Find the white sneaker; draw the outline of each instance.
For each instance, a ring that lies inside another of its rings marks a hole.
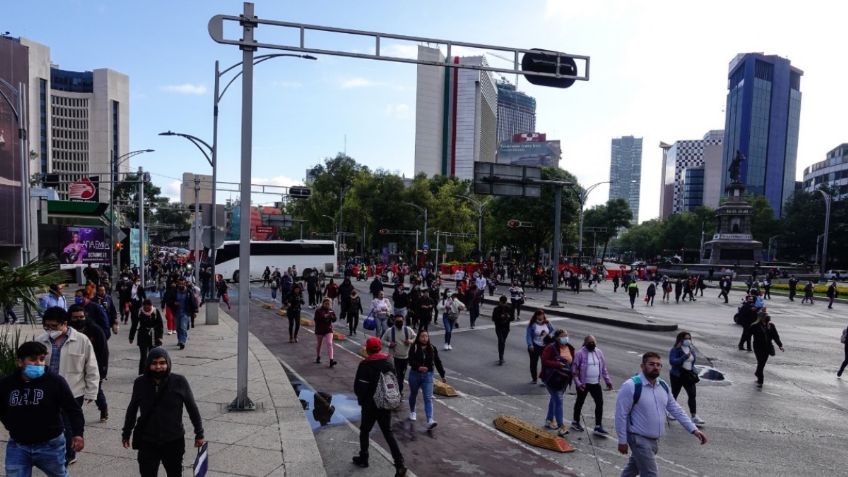
[[[448,344],[448,349],[451,350],[453,349],[451,344]]]
[[[443,347],[443,350],[448,350],[450,349],[450,345],[446,343],[445,343]]]
[[[413,411],[409,413],[409,417],[407,418],[411,421],[416,421],[417,417],[416,414],[417,413]]]
[[[427,425],[427,429],[430,430],[431,430],[437,426],[437,423],[431,418],[432,419],[428,419]]]
[[[693,423],[697,425],[702,425],[706,422],[697,415],[693,415],[691,420],[692,420]]]

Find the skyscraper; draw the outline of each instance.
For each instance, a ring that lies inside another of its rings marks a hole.
[[[438,174],[457,177],[461,179],[472,179],[474,161],[495,162],[497,149],[497,88],[491,73],[477,70],[418,65],[416,107],[415,173],[423,172],[430,176]],[[438,49],[419,46],[418,58],[434,61],[449,61],[456,64],[486,65],[485,57],[480,56],[445,58]]]
[[[790,65],[790,60],[778,56],[759,53],[739,54],[730,62],[722,168],[722,191],[729,181],[729,174],[727,170],[737,151],[741,152],[746,159],[740,166],[740,179],[746,186],[747,191],[756,195],[765,195],[776,215],[781,216],[783,204],[794,191],[801,101],[800,82],[803,71]]]
[[[625,136],[612,139],[611,144],[610,186],[609,199],[621,198],[627,201],[633,216],[632,223],[638,223],[641,179],[642,139],[631,136]]]
[[[536,100],[532,97],[517,90],[516,86],[509,83],[504,78],[497,82],[497,144],[511,140],[515,134],[536,132]]]
[[[714,172],[721,167],[721,147],[724,131],[708,131],[701,140],[679,140],[664,149],[661,191],[661,207],[660,218],[667,219],[670,215],[689,210],[701,205],[717,208],[720,186],[720,176]]]

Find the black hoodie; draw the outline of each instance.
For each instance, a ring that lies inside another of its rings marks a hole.
[[[196,439],[204,437],[201,417],[188,382],[184,376],[171,373],[172,364],[168,353],[161,347],[150,349],[145,366],[145,374],[135,380],[131,399],[127,409],[122,435],[123,439],[129,439],[134,431],[133,448],[138,448],[138,441],[154,444],[160,444],[183,439],[185,434],[182,416],[184,406],[193,425]],[[153,360],[162,357],[167,358],[167,373],[156,383],[149,367]]]
[[[60,410],[68,414],[73,436],[83,436],[84,426],[84,418],[80,406],[75,399],[65,379],[47,370],[42,377],[25,381],[20,368],[0,381],[0,418],[13,440],[20,444],[32,445],[46,442],[62,434],[64,428]]]

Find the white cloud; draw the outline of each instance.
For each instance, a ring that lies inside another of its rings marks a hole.
[[[162,87],[161,89],[166,92],[179,94],[190,95],[204,95],[207,91],[207,87],[202,84],[182,83],[184,84],[171,85],[167,85]]]
[[[359,77],[350,78],[342,79],[340,84],[342,89],[347,89],[362,88],[379,86],[383,85],[383,83],[365,78]]]
[[[288,187],[295,185],[301,185],[303,181],[284,176],[277,176],[273,177],[252,177],[251,182],[252,184],[277,186]]]
[[[386,116],[398,120],[406,120],[410,118],[411,114],[409,105],[404,103],[400,103],[394,104],[391,103],[386,105],[385,112]]]
[[[180,196],[182,181],[174,180],[175,181],[168,182],[165,186],[161,188],[161,195],[166,197],[172,202],[180,202]]]

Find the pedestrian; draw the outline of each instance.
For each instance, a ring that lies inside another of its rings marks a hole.
[[[391,452],[396,470],[395,477],[402,477],[406,475],[406,470],[403,457],[391,430],[391,410],[377,408],[374,398],[381,376],[385,373],[393,373],[394,369],[387,354],[380,352],[382,348],[380,338],[371,337],[366,340],[365,348],[368,356],[359,363],[354,382],[354,391],[361,409],[360,435],[359,433],[360,449],[359,454],[353,457],[353,464],[364,468],[369,466],[369,449],[370,433],[375,423],[378,425]]]
[[[319,277],[315,270],[311,270],[306,279],[306,283],[308,299],[308,306],[314,309],[317,305],[318,287]]]
[[[724,303],[728,303],[729,292],[731,288],[731,283],[729,277],[725,275],[719,281],[719,286],[720,292],[717,298],[724,298]]]
[[[116,290],[118,294],[120,313],[120,319],[122,323],[126,323],[129,321],[131,302],[131,284],[129,278],[130,277],[124,274],[116,285]]]
[[[808,281],[804,288],[804,296],[801,302],[803,304],[809,301],[810,305],[814,304],[814,286],[812,281]]]
[[[738,349],[743,351],[743,344],[748,352],[752,351],[751,338],[751,326],[757,318],[757,311],[754,306],[753,297],[748,296],[739,309],[738,314],[738,323],[744,328],[738,344]]]
[[[347,320],[349,331],[349,335],[356,335],[359,323],[360,314],[363,312],[363,309],[358,291],[354,289],[351,292],[346,310],[346,317],[343,318]]]
[[[217,287],[217,292],[218,298],[222,300],[227,306],[230,311],[231,307],[228,291],[229,287],[221,274],[218,274]],[[175,334],[177,328],[176,324],[170,324],[173,328],[171,334]],[[172,316],[171,323],[177,320],[173,317],[173,311],[171,314]]]
[[[639,290],[638,286],[634,280],[630,282],[627,286],[627,290],[629,298],[632,310],[634,307],[635,301],[639,294]]]
[[[460,312],[465,309],[464,305],[459,299],[457,293],[451,293],[450,290],[446,290],[443,298],[439,306],[443,319],[443,324],[445,331],[444,339],[445,339],[443,350],[452,350],[451,338],[453,330],[457,325]]]
[[[672,394],[676,400],[682,388],[686,390],[688,398],[688,405],[692,422],[697,425],[702,425],[706,422],[697,415],[696,394],[696,385],[700,379],[695,365],[696,359],[696,352],[692,345],[691,333],[682,330],[677,336],[674,346],[670,349],[669,356],[669,360],[670,368],[669,372]]]
[[[794,298],[796,294],[797,286],[797,285],[799,281],[793,274],[788,281],[789,293],[789,300],[794,302]]]
[[[762,294],[765,300],[766,299],[771,299],[770,293],[771,283],[770,279],[766,276],[763,280],[762,284],[763,288]]]
[[[287,307],[286,314],[288,321],[289,343],[298,343],[298,334],[300,327],[300,317],[302,305],[305,303],[302,294],[302,288],[300,283],[295,283],[290,293],[284,300],[284,305]]]
[[[663,292],[662,299],[663,302],[669,302],[670,296],[672,289],[672,284],[667,276],[663,276],[661,286]]]
[[[558,430],[558,436],[568,435],[568,428],[564,425],[563,406],[565,389],[572,383],[572,365],[575,353],[573,346],[569,344],[569,337],[566,329],[557,329],[553,334],[553,342],[545,347],[541,355],[542,367],[541,377],[550,396],[545,424],[546,428]]]
[[[597,346],[597,341],[594,336],[588,335],[584,339],[582,348],[576,353],[573,364],[573,381],[575,385],[577,394],[573,412],[572,429],[581,432],[585,430],[580,423],[582,410],[587,395],[591,395],[595,406],[595,422],[594,433],[605,436],[609,435],[602,423],[603,415],[603,399],[601,381],[605,383],[608,391],[614,389],[607,368],[604,354]]]
[[[122,434],[122,444],[125,449],[132,448],[138,451],[137,459],[141,477],[157,477],[160,461],[168,477],[182,476],[182,467],[185,450],[185,431],[183,425],[183,407],[187,411],[194,429],[194,447],[199,448],[205,443],[201,417],[190,386],[185,377],[172,372],[172,362],[164,348],[158,347],[151,350],[147,358],[144,375],[140,376],[134,381],[131,398],[127,408]]]
[[[68,326],[69,314],[60,307],[53,307],[45,310],[42,320],[45,333],[37,337],[35,341],[43,344],[47,349],[46,361],[49,371],[62,377],[67,382],[76,401],[79,406],[95,401],[98,393],[100,377],[94,348],[88,338],[83,334]],[[65,424],[66,466],[76,462],[76,452],[73,446],[71,417],[63,413]]]
[[[163,333],[162,317],[160,311],[154,307],[150,299],[144,299],[141,308],[132,314],[132,323],[129,334],[129,343],[132,344],[135,338],[138,347],[140,356],[138,368],[138,375],[143,375],[146,369],[147,357],[151,349],[162,345]]]
[[[42,313],[48,309],[54,307],[59,307],[67,311],[68,306],[67,301],[62,292],[64,285],[62,284],[55,283],[49,285],[48,293],[39,299],[40,310]]]
[[[177,288],[166,295],[165,301],[167,306],[171,309],[177,326],[177,330],[178,346],[180,350],[184,350],[188,337],[188,332],[191,318],[197,314],[197,304],[191,292],[187,289],[185,280],[180,278],[177,282]]]
[[[620,279],[618,274],[615,274],[613,277],[612,284],[613,282],[613,290],[615,294],[620,285]]]
[[[316,358],[315,363],[320,364],[320,358],[322,345],[326,345],[329,361],[329,368],[333,367],[338,363],[334,360],[333,333],[333,328],[332,323],[336,321],[336,315],[332,308],[332,300],[327,297],[322,300],[321,306],[315,311],[313,320],[316,339]]]
[[[339,297],[339,285],[335,283],[331,277],[329,282],[325,288],[326,297],[330,298],[332,303],[335,303],[337,298]]]
[[[646,306],[648,305],[653,306],[654,300],[656,293],[656,286],[653,282],[651,283],[650,283],[646,291],[645,302],[646,302]]]
[[[841,377],[845,369],[848,364],[848,326],[842,332],[841,341],[844,346],[844,359],[837,373],[837,377]]]
[[[757,321],[752,324],[751,328],[751,333],[753,337],[753,347],[757,362],[757,367],[755,373],[757,380],[757,387],[762,389],[764,378],[763,370],[770,356],[775,356],[775,350],[772,342],[776,343],[781,352],[785,352],[783,346],[776,328],[771,322],[770,316],[766,311],[762,311],[758,314]]]
[[[273,278],[269,276],[266,280],[263,275],[263,288],[268,281],[270,286],[271,291],[271,295],[272,301],[276,301],[278,288],[278,280],[275,276]],[[266,271],[268,270],[266,266]]]
[[[414,329],[428,329],[435,304],[430,295],[429,290],[421,287],[419,297],[417,301],[417,308],[415,312],[416,323],[412,324]]]
[[[498,360],[498,365],[504,365],[504,355],[506,339],[510,331],[510,323],[512,320],[512,307],[508,305],[506,296],[502,295],[499,299],[499,304],[493,309],[492,318],[495,326],[495,330],[497,338]]]
[[[405,287],[401,283],[395,289],[392,295],[393,306],[395,314],[399,313],[405,318],[406,318],[410,301],[409,296]]]
[[[31,476],[33,467],[37,468],[50,477],[66,477],[66,434],[71,436],[70,446],[75,453],[84,449],[84,417],[80,405],[74,397],[66,380],[46,369],[48,349],[43,343],[31,341],[22,344],[16,349],[15,371],[0,380],[0,419],[9,433],[5,454],[5,470],[7,476]]]
[[[683,290],[683,284],[680,278],[678,277],[677,277],[674,284],[674,290],[676,303],[678,303],[679,305],[681,295]]]
[[[427,421],[427,429],[432,430],[437,424],[434,419],[433,408],[433,388],[434,370],[438,371],[443,383],[446,383],[445,371],[435,346],[430,342],[429,333],[425,330],[419,330],[415,341],[409,350],[409,365],[410,369],[409,378],[410,392],[408,400],[410,412],[409,421],[416,421],[416,398],[420,388],[424,402],[425,414]]]
[[[265,269],[262,274],[262,281],[263,279],[262,287],[264,287],[270,283],[271,271],[269,266],[266,266]]]
[[[372,299],[377,299],[379,292],[383,292],[383,285],[380,276],[375,276],[369,287],[369,290],[372,295]]]
[[[347,320],[348,316],[348,310],[351,304],[351,295],[354,289],[349,277],[345,277],[339,286],[338,291],[340,307],[340,318],[343,320]]]
[[[98,286],[96,294],[93,301],[97,304],[102,307],[106,314],[111,333],[116,334],[118,333],[118,325],[119,317],[112,298],[107,292],[106,287],[103,285]]]
[[[520,319],[521,306],[525,303],[525,293],[522,287],[518,283],[517,281],[513,281],[511,286],[509,290],[511,303],[512,307],[512,318],[515,322]]]
[[[837,282],[834,280],[828,287],[826,293],[826,297],[827,295],[829,301],[828,305],[828,309],[832,309],[833,302],[838,296],[838,291]]]
[[[544,310],[538,309],[533,315],[529,321],[526,329],[525,338],[530,360],[531,384],[538,384],[538,363],[545,346],[549,344],[554,331],[553,327],[547,319]]]
[[[388,327],[388,319],[391,315],[392,311],[392,306],[388,299],[384,297],[384,292],[381,290],[377,292],[377,296],[371,301],[371,309],[368,314],[376,320],[377,327],[375,331],[375,335],[379,339]]]
[[[630,449],[631,455],[620,477],[653,477],[658,475],[655,455],[658,451],[658,442],[665,432],[666,412],[674,416],[684,429],[695,436],[702,445],[707,443],[707,438],[688,417],[676,401],[670,395],[667,384],[659,377],[662,365],[660,356],[654,352],[647,352],[642,355],[641,373],[625,381],[620,388],[616,401],[615,426],[618,438],[618,452],[626,455]]]
[[[397,377],[399,390],[402,396],[404,383],[408,362],[409,350],[416,337],[415,330],[405,325],[403,316],[395,312],[393,327],[384,332],[381,340],[384,345],[388,347],[389,351],[389,355],[393,358],[394,369]]]
[[[99,373],[98,392],[95,403],[100,413],[100,422],[106,422],[109,416],[108,409],[108,405],[103,388],[103,381],[106,379],[108,372],[109,350],[108,341],[104,333],[87,315],[84,307],[80,305],[75,304],[70,306],[68,311],[69,317],[69,326],[86,336],[89,340],[93,347]]]
[[[476,321],[480,314],[480,308],[484,299],[484,295],[485,289],[472,286],[467,290],[468,296],[466,305],[469,312],[470,329],[474,329],[475,327]]]

